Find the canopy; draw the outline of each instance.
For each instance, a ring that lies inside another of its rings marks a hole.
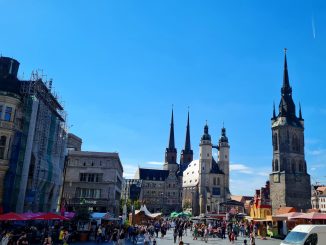
[[[28,219],[20,215],[13,212],[9,212],[11,213],[8,213],[0,215],[0,221],[19,221],[26,220]]]
[[[290,220],[296,218],[296,217],[301,215],[304,213],[298,212],[288,212],[290,213],[285,213],[272,216],[272,219],[276,221],[276,220],[280,221],[281,220]]]
[[[155,218],[161,216],[162,213],[152,213],[154,214],[150,213],[151,212],[147,209],[146,205],[142,205],[144,206],[141,206],[140,210],[136,210],[135,213],[136,215],[141,212],[144,212],[145,215],[151,218]]]
[[[298,216],[291,218],[294,219],[301,219],[318,220],[326,220],[326,214],[324,213],[313,212],[311,213],[304,213]]]
[[[177,214],[178,217],[183,216],[190,217],[193,215],[189,212],[183,211],[185,212],[181,212]]]
[[[63,216],[57,214],[51,213],[48,213],[32,218],[34,220],[69,220],[69,219]]]

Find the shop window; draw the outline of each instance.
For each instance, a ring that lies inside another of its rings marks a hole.
[[[5,157],[6,140],[6,136],[1,136],[0,141],[0,159],[4,159]]]
[[[7,121],[11,121],[12,115],[13,110],[12,107],[6,107],[4,120]]]

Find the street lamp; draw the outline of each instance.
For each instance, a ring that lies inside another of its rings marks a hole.
[[[161,212],[164,213],[163,211],[164,205],[164,194],[162,191],[160,194],[162,198],[162,202],[160,203],[162,203],[161,208]]]

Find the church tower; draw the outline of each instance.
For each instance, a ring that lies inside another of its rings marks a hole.
[[[170,133],[168,147],[165,152],[165,162],[163,166],[163,169],[166,170],[175,171],[175,173],[178,169],[177,158],[177,151],[175,147],[174,130],[174,125],[173,108],[172,111],[171,121],[170,128]]]
[[[279,106],[279,112],[276,116],[275,107],[274,105],[273,115],[271,120],[272,126],[272,139],[273,151],[272,172],[270,175],[270,188],[273,214],[279,207],[295,207],[299,211],[311,208],[311,195],[310,176],[307,172],[307,169],[304,152],[304,119],[302,118],[301,105],[299,109],[299,117],[296,116],[296,112],[295,105],[292,98],[292,89],[289,80],[287,63],[286,50],[285,48],[283,83],[281,90],[281,100]]]
[[[180,160],[180,167],[182,171],[187,167],[190,162],[192,162],[193,158],[193,151],[191,148],[190,135],[190,131],[189,114],[189,110],[188,113],[187,123],[186,132],[186,136],[184,149],[182,150]]]
[[[223,127],[221,131],[221,136],[219,140],[218,147],[218,162],[220,165],[221,170],[223,171],[225,175],[224,182],[224,187],[226,195],[227,199],[229,194],[230,196],[229,183],[229,165],[230,167],[229,160],[229,152],[230,146],[228,141],[228,137],[226,135],[226,130],[223,124]]]
[[[210,171],[212,168],[212,148],[211,137],[208,131],[208,125],[206,124],[204,128],[204,133],[202,137],[201,136],[200,147],[199,169],[199,198],[200,214],[205,213],[206,213],[207,209],[207,191],[209,184],[209,175]]]

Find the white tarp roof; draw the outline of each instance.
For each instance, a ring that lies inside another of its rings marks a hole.
[[[163,213],[152,213],[154,214],[150,213],[151,212],[147,209],[146,205],[142,205],[140,209],[141,210],[137,210],[136,209],[135,214],[141,213],[139,212],[144,212],[145,215],[152,218],[155,218],[161,215]]]

